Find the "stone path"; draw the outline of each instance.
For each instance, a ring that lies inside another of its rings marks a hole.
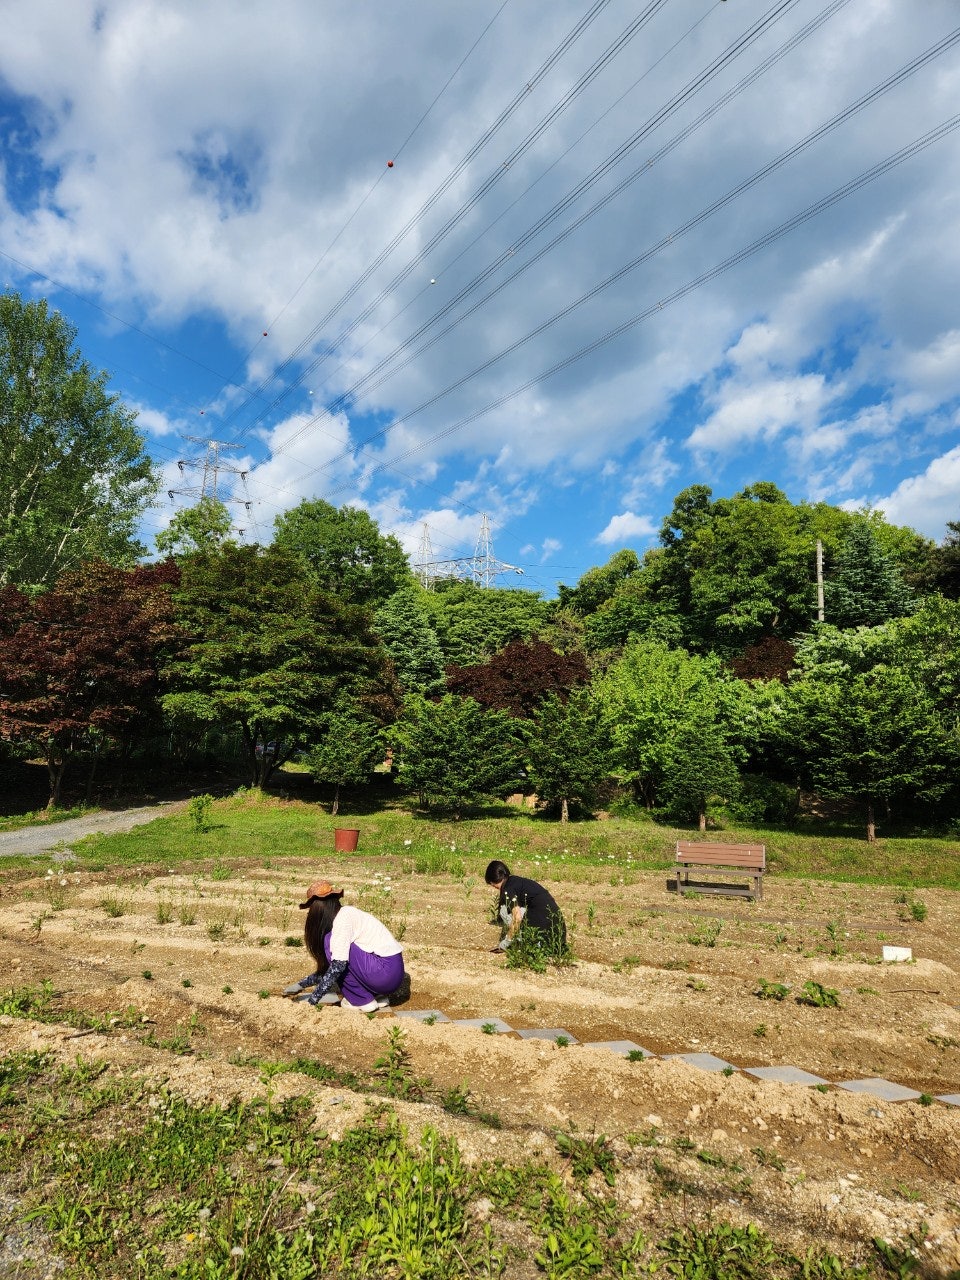
[[[837,1088],[869,1095],[885,1102],[915,1101],[925,1096],[918,1091],[879,1077],[840,1081],[831,1081],[791,1064],[739,1068],[710,1052],[686,1052],[662,1055],[665,1060],[678,1060],[702,1070],[730,1074],[742,1072],[755,1078],[808,1087]],[[392,1009],[396,1017],[413,1019],[428,1025],[443,1023],[476,1028],[482,1033],[516,1035],[523,1039],[545,1039],[566,1047],[581,1044],[573,1034],[562,1028],[539,1028],[516,1030],[497,1016],[451,1019],[439,1009],[421,1010]],[[658,1056],[630,1040],[587,1042],[582,1047],[604,1049],[622,1056],[639,1060]],[[937,1095],[935,1101],[960,1107],[960,1093]]]

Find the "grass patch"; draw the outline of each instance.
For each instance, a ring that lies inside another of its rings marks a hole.
[[[448,873],[455,877],[481,874],[489,859],[502,856],[517,872],[545,878],[545,863],[552,881],[576,880],[588,870],[602,867],[606,879],[614,867],[621,871],[672,869],[675,842],[690,833],[650,821],[614,816],[600,823],[553,823],[508,806],[492,806],[485,816],[448,822],[388,807],[330,818],[319,804],[244,791],[211,804],[211,827],[203,834],[203,863],[221,875],[238,864],[275,862],[277,847],[293,858],[315,858],[318,845],[333,848],[333,826],[349,823],[361,830],[360,850],[352,857],[398,859],[414,874]],[[771,875],[835,882],[960,889],[960,865],[955,856],[956,840],[931,836],[882,837],[870,846],[857,826],[843,832],[810,823],[801,830],[743,826],[723,829],[724,841],[766,844]],[[125,832],[90,836],[74,848],[82,867],[162,864],[166,867],[201,861],[195,828],[187,813],[177,813]]]

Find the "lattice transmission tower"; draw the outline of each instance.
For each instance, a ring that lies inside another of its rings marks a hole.
[[[221,450],[240,449],[241,445],[185,434],[182,439],[205,446],[204,456],[196,459],[179,459],[177,464],[181,474],[186,475],[192,471],[202,471],[198,483],[182,485],[168,490],[168,495],[173,502],[176,497],[198,501],[207,498],[224,503],[236,503],[243,506],[252,526],[255,540],[259,542],[259,529],[247,485],[248,471],[221,459]],[[237,496],[234,492],[224,498],[219,491],[219,478],[221,473],[238,477],[242,488],[243,496]],[[234,526],[241,539],[247,533],[246,527]]]
[[[494,553],[489,517],[483,513],[473,556],[442,559],[434,559],[428,524],[424,523],[416,560],[413,565],[414,574],[425,589],[432,589],[437,580],[447,578],[471,581],[482,587],[492,587],[499,575],[511,572],[521,576],[524,571],[520,567],[497,559]]]

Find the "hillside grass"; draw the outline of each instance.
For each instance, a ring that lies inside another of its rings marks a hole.
[[[635,870],[663,870],[672,866],[676,839],[696,837],[697,833],[641,818],[613,817],[564,825],[507,805],[492,807],[480,815],[456,822],[388,806],[361,812],[341,811],[335,819],[318,803],[266,795],[257,791],[242,791],[211,805],[209,830],[197,831],[187,812],[162,818],[126,833],[91,836],[73,847],[79,865],[95,871],[115,866],[256,863],[292,858],[312,859],[333,852],[335,827],[360,829],[359,858],[394,857],[424,870],[445,870],[451,861],[476,874],[493,858],[550,865],[552,879],[576,878],[577,867],[620,865]],[[811,825],[803,831],[729,825],[704,838],[767,845],[769,875],[835,882],[960,889],[960,839],[926,835],[880,838],[871,846],[862,836]],[[36,865],[38,859],[4,859],[5,865]]]

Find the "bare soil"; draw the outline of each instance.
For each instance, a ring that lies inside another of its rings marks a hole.
[[[299,946],[301,889],[320,873],[342,881],[351,900],[380,916],[402,937],[412,984],[410,1009],[440,1009],[452,1018],[500,1017],[515,1028],[563,1028],[579,1041],[631,1040],[658,1055],[708,1050],[738,1067],[790,1063],[836,1082],[880,1075],[931,1096],[960,1093],[960,991],[956,963],[960,926],[960,893],[922,890],[923,921],[891,889],[768,879],[761,904],[721,897],[677,899],[661,874],[579,866],[519,868],[551,886],[572,928],[575,964],[539,974],[507,970],[488,919],[491,895],[478,877],[414,876],[398,860],[287,862],[190,877],[156,868],[93,874],[61,866],[40,880],[9,870],[0,882],[0,970],[5,988],[51,980],[59,1006],[118,1018],[114,1031],[77,1037],[71,1028],[0,1018],[0,1051],[43,1044],[70,1061],[79,1053],[160,1078],[199,1101],[263,1094],[262,1070],[243,1061],[309,1057],[368,1077],[395,1020],[390,1011],[371,1018],[336,1008],[316,1009],[279,998],[281,988],[313,967]],[[913,1241],[936,1275],[960,1267],[960,1106],[883,1101],[835,1088],[824,1091],[705,1072],[675,1060],[628,1061],[607,1051],[402,1020],[412,1072],[443,1089],[466,1085],[479,1107],[499,1115],[504,1128],[497,1132],[428,1104],[397,1105],[414,1134],[427,1122],[456,1134],[468,1159],[559,1160],[553,1135],[559,1130],[609,1136],[624,1166],[615,1192],[640,1225],[672,1215],[757,1222],[790,1247],[856,1252],[873,1236]],[[325,1128],[336,1136],[363,1114],[365,1097],[295,1074],[272,1080],[276,1092],[312,1095]],[[808,979],[838,991],[841,1008],[815,1008],[794,999]],[[912,947],[914,963],[878,963],[883,942]],[[791,986],[783,1002],[757,998],[760,979]],[[656,1173],[639,1138],[660,1137]]]

